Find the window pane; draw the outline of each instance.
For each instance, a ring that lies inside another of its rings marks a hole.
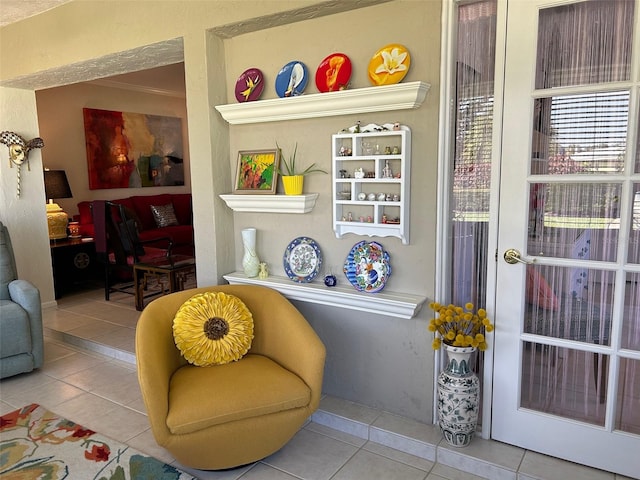
[[[634,0],[596,0],[540,10],[537,48],[536,88],[540,89],[628,80],[630,76],[630,66],[633,22],[634,14]]]
[[[631,222],[628,247],[628,263],[640,264],[640,183],[634,183],[632,193]]]
[[[637,407],[640,405],[640,373],[640,361],[626,358],[620,358],[620,376],[618,384],[618,402],[616,414],[616,429],[636,434],[640,434],[640,408]]]
[[[619,202],[621,191],[621,184],[559,183],[535,183],[530,186],[528,255],[604,261],[615,261],[617,256],[617,244],[620,223]]]
[[[552,266],[526,265],[526,300],[524,332],[533,334],[594,344],[609,345],[611,340],[611,324],[613,304],[615,272],[583,268],[575,268]]]
[[[638,130],[637,135],[636,154],[635,169],[635,173],[640,173],[640,118],[638,118]]]
[[[624,168],[627,132],[629,99],[629,91],[618,91],[575,95],[567,95],[536,99],[534,108],[531,174],[597,174],[622,172]]]
[[[623,319],[622,346],[624,348],[640,351],[640,273],[628,273],[626,277],[625,288],[625,295]]]
[[[522,382],[521,389],[521,407],[603,426],[605,415],[606,371],[608,356],[570,349],[527,342],[523,342]],[[604,379],[599,373],[605,372]]]

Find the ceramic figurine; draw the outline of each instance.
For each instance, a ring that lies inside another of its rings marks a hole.
[[[267,264],[265,262],[261,262],[259,265],[259,272],[258,277],[261,279],[265,279],[269,276]]]
[[[393,173],[388,161],[385,162],[385,166],[383,169],[383,178],[393,178]]]

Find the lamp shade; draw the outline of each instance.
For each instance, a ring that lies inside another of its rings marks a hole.
[[[69,198],[73,196],[64,170],[44,170],[44,177],[46,199]]]

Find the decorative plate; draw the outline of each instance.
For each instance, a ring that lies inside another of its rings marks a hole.
[[[285,271],[291,280],[300,283],[306,283],[310,282],[317,276],[321,269],[323,260],[321,251],[318,245],[313,239],[306,237],[298,237],[289,243],[285,251],[283,258],[283,263]]]
[[[297,61],[291,61],[284,66],[279,72],[276,77],[275,84],[275,89],[280,98],[295,96],[302,94],[308,82],[308,71],[306,66],[304,63]]]
[[[383,249],[382,245],[376,242],[371,242],[361,241],[353,246],[345,261],[344,268],[344,272],[348,280],[357,290],[369,293],[375,293],[381,291],[384,287],[391,273],[390,257],[388,253]]]
[[[315,81],[318,89],[321,93],[343,90],[347,88],[351,76],[352,68],[351,61],[345,54],[339,53],[335,53],[328,56],[321,62],[316,71]]]
[[[396,84],[403,80],[409,69],[411,60],[410,55],[406,47],[400,44],[389,44],[377,51],[370,61],[368,68],[368,75],[371,82],[374,86]]]
[[[245,102],[258,100],[264,89],[264,76],[261,70],[254,68],[250,68],[241,74],[236,83],[235,88],[235,96],[238,102]]]

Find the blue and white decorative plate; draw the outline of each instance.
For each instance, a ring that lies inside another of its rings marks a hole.
[[[321,251],[318,245],[313,239],[306,237],[298,237],[289,243],[285,251],[283,258],[283,263],[286,274],[294,281],[300,283],[307,283],[312,281],[318,274],[321,270],[323,260]]]
[[[308,81],[308,69],[304,63],[297,61],[291,61],[282,68],[276,76],[275,85],[276,92],[281,98],[301,95],[305,89]]]
[[[386,282],[391,274],[390,258],[388,252],[384,251],[382,245],[376,242],[371,242],[361,241],[354,245],[346,258],[344,266],[344,272],[348,280],[357,290],[369,293],[375,293],[381,291],[385,286]]]

